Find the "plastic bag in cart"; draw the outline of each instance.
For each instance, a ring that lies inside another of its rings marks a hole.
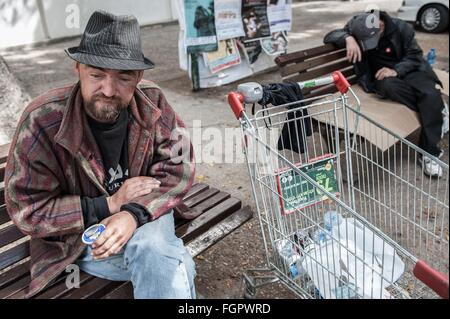
[[[309,245],[305,251],[306,253],[301,263],[302,267],[308,274],[322,297],[328,299],[367,298],[373,298],[378,299],[391,298],[390,294],[386,289],[400,278],[405,268],[404,262],[400,259],[395,250],[391,245],[374,233],[367,227],[353,218],[345,218],[340,224],[333,227],[332,233],[335,240],[330,239],[323,243],[316,243]]]

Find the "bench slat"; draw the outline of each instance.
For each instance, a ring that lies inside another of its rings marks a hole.
[[[0,299],[4,299],[9,297],[27,288],[30,282],[30,276],[28,273],[28,275],[22,278],[8,286],[0,290]]]
[[[230,198],[225,201],[209,210],[201,215],[191,222],[182,226],[176,230],[177,236],[182,238],[185,243],[189,242],[212,226],[216,224],[241,208],[241,201],[235,198]]]
[[[10,225],[0,231],[0,247],[3,247],[21,238],[25,237],[25,235],[14,225]]]
[[[192,219],[199,215],[199,212],[191,210],[192,207],[199,204],[203,201],[207,199],[215,194],[220,191],[213,188],[210,189],[208,185],[206,185],[208,187],[201,187],[196,190],[186,197],[181,204],[174,208],[175,214],[174,213],[175,221],[175,226],[178,227],[189,222]],[[206,184],[199,184],[204,185]],[[183,215],[183,217],[180,216]]]
[[[0,270],[10,266],[19,261],[29,256],[29,242],[24,242],[8,250],[1,253],[0,254]]]
[[[104,296],[103,299],[132,299],[133,297],[133,287],[131,282],[125,282],[120,285]]]
[[[183,202],[191,198],[208,189],[209,189],[209,185],[202,183],[196,183],[198,184],[194,184],[188,192],[183,199]]]
[[[0,207],[0,225],[1,225],[10,221],[10,218],[7,212],[6,207],[7,206],[3,205],[1,206]]]
[[[4,182],[2,182],[4,181],[0,182],[0,205],[4,205],[5,204],[4,189]]]
[[[231,197],[231,195],[225,192],[220,192],[211,197],[204,201],[192,207],[193,210],[197,210],[203,212],[217,205],[223,201]]]
[[[290,75],[316,67],[321,66],[330,62],[335,63],[340,62],[335,60],[337,60],[346,58],[346,51],[338,51],[328,55],[322,56],[301,62],[296,64],[285,66],[280,69],[281,76],[284,77]]]
[[[9,150],[10,144],[9,142],[8,144],[0,145],[0,163],[2,163],[6,162]]]
[[[78,289],[76,288],[68,289],[65,282],[67,276],[63,276],[52,285],[53,286],[48,287],[43,291],[34,297],[34,298],[39,299],[56,299],[61,297],[65,294],[69,293],[72,289]],[[84,284],[89,280],[90,280],[95,277],[83,272],[80,272],[80,287]]]
[[[276,64],[281,67],[291,63],[295,63],[304,61],[306,59],[312,58],[317,56],[338,50],[332,43],[308,49],[298,51],[278,56],[275,60]]]
[[[28,261],[11,269],[7,271],[0,275],[0,290],[12,283],[23,277],[25,275],[29,273],[30,262]]]
[[[86,282],[85,285],[81,285],[80,288],[71,290],[69,293],[62,296],[63,299],[93,299],[100,298],[113,288],[117,287],[121,282],[112,281],[96,277],[93,278],[93,279]]]
[[[229,234],[243,224],[252,217],[253,214],[250,207],[246,206],[235,213],[229,216],[218,224],[213,227],[203,234],[192,241],[186,246],[191,255],[194,257],[201,253],[214,244]]]
[[[219,191],[219,190],[214,188],[210,188],[205,191],[185,201],[184,202],[185,205],[190,208],[215,195],[220,192]]]
[[[0,181],[4,181],[4,175],[5,171],[6,163],[1,163],[0,166]]]
[[[230,194],[224,192],[220,192],[215,195],[200,203],[189,209],[189,213],[188,211],[185,216],[188,220],[187,222],[196,218],[200,215],[204,213],[206,211],[219,204],[229,198],[230,198]]]
[[[175,207],[174,208],[174,214],[176,227],[187,222],[186,218],[188,213],[189,213],[190,209],[185,203],[186,200],[190,199],[195,196],[208,189],[209,189],[209,185],[201,183],[199,183],[192,186],[192,187],[183,199],[183,202]]]

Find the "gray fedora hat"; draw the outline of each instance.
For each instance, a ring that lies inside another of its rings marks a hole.
[[[154,64],[148,59],[143,56],[141,43],[139,23],[133,15],[116,16],[105,11],[97,10],[90,17],[78,47],[74,47],[64,50],[70,58],[81,63],[107,69],[122,70],[141,70],[154,68]]]

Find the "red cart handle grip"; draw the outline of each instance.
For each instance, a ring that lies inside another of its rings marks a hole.
[[[343,74],[339,71],[336,71],[332,73],[332,75],[335,85],[339,91],[343,94],[347,93],[347,92],[351,85],[349,83]]]
[[[228,94],[228,101],[231,108],[237,119],[240,119],[244,110],[243,103],[244,99],[243,95],[240,94],[235,92],[232,92]]]
[[[449,299],[449,277],[446,275],[438,271],[431,267],[423,261],[419,260],[416,264],[413,271],[415,277],[420,280],[433,290],[441,297],[445,299]]]

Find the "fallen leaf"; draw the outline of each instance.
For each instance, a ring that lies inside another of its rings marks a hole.
[[[205,180],[205,176],[203,175],[197,175],[196,177],[197,181],[199,181],[200,182]]]
[[[414,288],[414,284],[412,283],[408,283],[408,284],[405,290],[409,293],[410,293],[412,292]]]

